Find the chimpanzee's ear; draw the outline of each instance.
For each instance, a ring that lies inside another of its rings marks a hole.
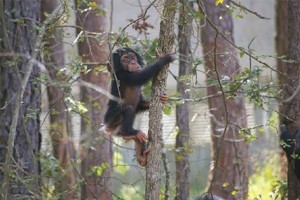
[[[118,50],[116,50],[113,54],[113,65],[111,65],[111,69],[112,71],[113,67],[112,69],[113,66],[114,68],[115,73],[121,70],[122,70],[121,61],[120,63],[121,53],[119,48]]]

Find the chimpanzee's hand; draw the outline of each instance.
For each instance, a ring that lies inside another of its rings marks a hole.
[[[167,57],[169,60],[169,62],[173,62],[175,59],[174,55],[176,54],[173,52],[168,53],[164,54],[158,49],[156,49],[156,58],[159,59],[165,57]]]
[[[140,142],[143,143],[147,141],[147,135],[145,133],[141,132],[140,132],[136,135],[136,139]]]
[[[165,105],[168,99],[168,95],[164,93],[160,96],[160,99],[163,105]]]

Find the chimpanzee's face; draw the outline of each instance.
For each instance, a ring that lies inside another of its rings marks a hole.
[[[141,70],[141,66],[138,64],[138,60],[136,54],[132,52],[128,52],[128,53],[123,54],[120,59],[122,67],[123,67],[123,69],[128,71],[133,72]]]

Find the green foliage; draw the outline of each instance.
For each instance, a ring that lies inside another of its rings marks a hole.
[[[122,196],[122,199],[126,199],[139,200],[143,200],[145,199],[141,194],[141,190],[140,192],[141,188],[138,186],[136,186],[132,187],[134,186],[123,185],[120,191],[120,195]]]
[[[272,193],[272,198],[275,199],[287,199],[287,197],[288,185],[286,180],[280,180],[278,179],[273,182],[273,189],[271,195]]]
[[[146,63],[152,63],[156,61],[156,52],[158,45],[158,39],[156,38],[152,40],[147,40],[145,39],[140,41],[140,49],[144,49],[143,54],[142,53],[143,58]]]
[[[84,73],[88,73],[90,71],[87,66],[82,61],[80,57],[70,58],[71,62],[66,66],[68,67],[64,68],[60,69],[60,70],[57,75],[62,75],[67,73],[71,73],[68,75],[71,76],[71,77],[77,74]]]
[[[194,19],[199,21],[203,19],[205,16],[202,11],[197,10],[193,10],[192,15],[193,13]]]
[[[222,4],[224,0],[216,0],[215,5],[218,6],[220,4]]]
[[[55,193],[55,188],[54,181],[53,180],[59,177],[59,164],[57,160],[50,152],[46,152],[48,153],[40,153],[39,155],[39,159],[41,166],[41,180],[43,184],[42,185],[42,192],[41,196],[43,196],[43,199],[57,199],[54,197],[58,194]]]
[[[244,139],[243,140],[249,143],[252,142],[252,141],[257,139],[257,138],[254,128],[248,127],[250,128],[241,128],[239,132],[240,137]]]
[[[124,176],[128,171],[130,168],[128,164],[124,162],[123,155],[120,153],[116,151],[114,151],[113,154],[113,162],[115,163],[114,166],[114,171],[118,173],[119,174]]]
[[[66,97],[68,98],[65,98],[65,101],[68,108],[69,113],[70,112],[72,111],[77,113],[82,114],[86,113],[88,110],[85,106],[83,102],[77,101],[74,99],[70,97]]]
[[[166,105],[165,107],[164,105],[163,112],[165,115],[170,115],[172,111],[172,107],[170,105]]]
[[[227,98],[235,98],[238,94],[242,93],[244,96],[248,98],[250,102],[254,102],[257,106],[262,107],[267,97],[275,97],[276,95],[277,89],[275,85],[272,81],[263,83],[265,82],[260,81],[260,77],[263,70],[259,67],[257,67],[252,70],[248,69],[248,68],[243,70],[239,75],[237,75],[233,81],[230,81],[224,77],[222,77],[221,83],[222,81],[223,88],[226,92],[227,96]],[[213,81],[212,79],[211,84],[215,83]]]
[[[53,178],[58,175],[57,170],[57,169],[59,166],[59,164],[57,160],[50,152],[48,152],[44,154],[40,154],[39,159],[40,157],[41,168],[42,176],[45,177],[53,177]]]
[[[250,177],[249,182],[249,194],[248,199],[251,200],[276,200],[283,199],[280,197],[285,196],[285,195],[287,184],[286,186],[286,181],[279,180],[278,174],[280,174],[279,170],[280,169],[273,166],[280,166],[279,160],[279,156],[280,155],[271,153],[267,155],[271,156],[273,157],[266,157],[265,162],[263,164],[259,165],[255,168],[254,174]]]
[[[31,119],[35,119],[39,117],[40,109],[36,109],[29,107],[28,107],[26,111],[26,116],[25,118],[26,120]]]
[[[182,147],[179,147],[175,149],[175,153],[176,151],[175,157],[176,161],[182,161],[182,160],[186,159],[185,154],[188,154],[192,153],[192,148],[191,150],[190,144],[186,143],[184,143]]]
[[[107,12],[107,9],[97,3],[97,1],[78,0],[77,0],[78,10],[79,11],[82,13],[90,11],[93,11],[96,15],[97,16],[106,16]]]
[[[109,164],[107,163],[102,163],[98,166],[92,166],[91,169],[92,174],[97,176],[101,176],[104,170],[107,170],[109,168]]]

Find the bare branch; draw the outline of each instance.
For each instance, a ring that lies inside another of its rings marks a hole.
[[[271,18],[265,17],[256,12],[251,10],[244,6],[240,3],[238,3],[233,0],[229,0],[229,2],[236,6],[241,8],[241,9],[245,10],[250,13],[256,16],[261,19],[271,20],[269,19]]]

